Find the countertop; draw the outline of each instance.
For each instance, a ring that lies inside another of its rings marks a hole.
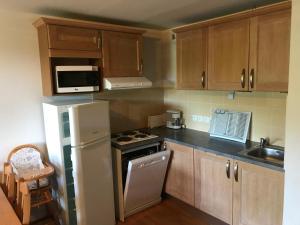
[[[149,130],[153,134],[158,135],[161,139],[191,147],[195,149],[213,153],[234,159],[257,165],[276,170],[280,171],[284,171],[283,165],[280,165],[269,162],[263,162],[258,160],[252,159],[237,153],[254,147],[260,144],[256,142],[248,141],[245,144],[237,142],[219,138],[210,137],[209,133],[190,129],[184,129],[176,130],[163,127]]]
[[[250,149],[260,144],[258,142],[247,141],[246,144],[219,138],[210,137],[209,133],[190,129],[181,129],[177,130],[164,127],[149,129],[146,130],[151,133],[158,136],[157,138],[146,140],[148,141],[138,142],[126,145],[122,145],[112,144],[114,148],[124,151],[142,146],[153,143],[163,141],[168,141],[183,145],[207,152],[210,152],[219,155],[253,164],[280,171],[284,171],[283,165],[279,165],[271,162],[267,162],[256,160],[240,154],[238,153],[244,150]]]

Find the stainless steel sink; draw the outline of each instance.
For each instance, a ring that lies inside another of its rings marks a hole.
[[[239,154],[246,156],[250,158],[256,159],[260,161],[270,162],[278,164],[283,165],[284,161],[284,150],[283,148],[270,146],[262,147],[259,146],[248,150],[241,151]]]

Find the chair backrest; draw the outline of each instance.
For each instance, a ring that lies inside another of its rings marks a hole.
[[[17,147],[12,150],[8,157],[8,160],[11,164],[15,172],[15,173],[20,175],[25,173],[32,172],[32,170],[38,170],[44,168],[43,161],[42,163],[41,153],[37,146],[35,146],[30,144],[26,144],[28,145],[22,145]]]

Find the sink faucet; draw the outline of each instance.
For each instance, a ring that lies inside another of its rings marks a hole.
[[[260,148],[264,148],[265,146],[269,144],[269,142],[268,138],[260,138]]]

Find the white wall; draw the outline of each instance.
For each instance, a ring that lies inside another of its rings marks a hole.
[[[37,33],[36,28],[31,24],[40,16],[32,14],[0,10],[0,84],[0,172],[2,171],[2,165],[11,149],[19,144],[32,143],[37,144],[45,150],[45,143],[42,110],[41,104],[42,100],[52,100],[49,98],[42,98],[42,88]],[[163,111],[163,89],[150,89],[146,90],[108,92],[96,95],[96,98],[111,100],[111,126],[113,132],[129,129],[141,128],[147,126],[147,116],[159,114]],[[154,66],[159,60],[158,56],[160,52],[158,40],[149,38],[145,40],[145,71],[155,84],[159,84],[160,74],[160,64]],[[58,100],[61,96],[53,99]]]
[[[285,166],[285,190],[284,213],[284,225],[300,225],[300,141],[300,104],[299,100],[300,92],[300,69],[299,65],[300,55],[300,0],[292,0],[292,20],[291,43],[290,63],[289,86],[289,93],[287,99],[286,128],[286,143]]]
[[[44,134],[42,120],[41,95],[42,95],[37,35],[36,30],[31,24],[38,16],[27,14],[4,11],[0,11],[0,28],[1,32],[0,37],[0,124],[0,172],[2,169],[3,162],[10,150],[17,145],[27,143],[35,143],[39,144],[44,142]]]

